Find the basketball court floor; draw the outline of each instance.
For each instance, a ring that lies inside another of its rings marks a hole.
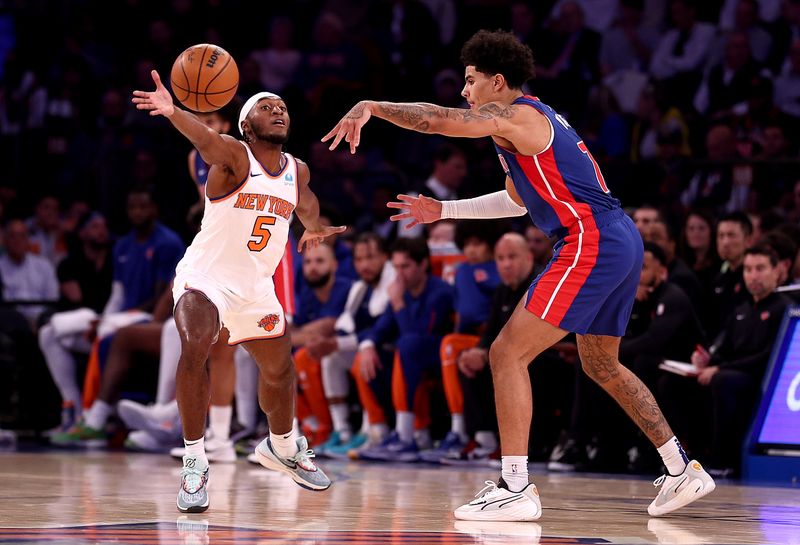
[[[188,544],[396,544],[633,544],[668,543],[731,544],[800,544],[800,488],[759,487],[720,483],[714,493],[674,515],[657,519],[649,517],[645,509],[656,493],[651,481],[638,477],[623,477],[551,474],[532,466],[543,500],[543,517],[536,523],[480,523],[455,521],[451,511],[480,489],[485,479],[497,479],[497,470],[448,468],[423,465],[385,465],[318,460],[335,482],[327,492],[311,492],[300,488],[287,477],[244,462],[211,466],[210,509],[203,514],[181,515],[175,505],[180,463],[164,456],[118,452],[0,453],[0,544],[77,544],[100,543],[155,545]]]

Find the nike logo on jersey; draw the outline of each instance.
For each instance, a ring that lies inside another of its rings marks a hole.
[[[259,173],[252,173],[251,171],[250,176],[253,177],[260,176],[263,174]]]

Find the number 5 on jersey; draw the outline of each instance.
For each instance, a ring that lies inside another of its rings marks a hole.
[[[250,240],[247,245],[250,250],[255,252],[259,252],[265,248],[271,236],[270,230],[265,227],[276,223],[276,218],[272,216],[258,216],[255,222],[251,235],[256,240]]]
[[[597,180],[602,190],[606,193],[611,193],[607,186],[604,179],[599,166],[596,161],[592,155],[589,151],[585,143],[582,140],[576,143],[581,152],[587,155],[593,165]]]

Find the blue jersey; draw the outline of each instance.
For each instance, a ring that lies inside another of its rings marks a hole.
[[[294,318],[294,325],[301,326],[318,319],[328,317],[336,318],[343,312],[352,282],[352,279],[341,277],[337,275],[335,279],[328,301],[323,303],[318,299],[313,289],[306,285],[299,293],[298,298],[297,310]]]
[[[488,318],[491,308],[492,299],[495,289],[501,284],[495,260],[485,262],[472,265],[465,262],[458,265],[455,276],[455,289],[456,293],[455,308],[457,315],[457,324],[456,333],[472,334],[476,333],[478,328],[484,324]]]
[[[122,311],[138,307],[155,296],[156,283],[168,284],[174,276],[176,266],[184,254],[185,247],[179,236],[172,230],[157,222],[149,238],[143,242],[137,241],[135,233],[131,232],[116,243],[113,252],[113,279],[122,283],[124,290],[124,300]]]
[[[599,167],[584,143],[567,121],[550,107],[531,96],[524,96],[515,100],[512,104],[522,104],[535,108],[548,119],[552,128],[551,140],[545,150],[533,156],[513,152],[495,144],[502,165],[527,209],[534,224],[547,233],[562,238],[572,229],[581,232],[594,228],[594,218],[596,214],[620,208],[620,202],[611,196]]]
[[[194,157],[193,168],[197,185],[200,186],[204,186],[206,185],[209,172],[209,166],[202,158],[199,152],[195,152]]]

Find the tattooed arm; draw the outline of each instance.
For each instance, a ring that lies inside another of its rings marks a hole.
[[[349,143],[352,154],[360,142],[360,130],[372,116],[384,119],[400,127],[425,133],[433,133],[459,137],[507,136],[512,127],[511,121],[516,111],[514,106],[495,103],[486,104],[475,110],[443,107],[427,103],[403,103],[360,101],[348,113],[322,140],[324,142],[336,136],[329,149],[334,150],[342,139]]]

